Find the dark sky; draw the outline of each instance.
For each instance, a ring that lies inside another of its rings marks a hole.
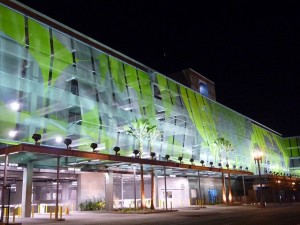
[[[300,135],[300,87],[299,83],[300,67],[300,1],[295,0],[269,1],[243,0],[227,1],[165,0],[128,0],[124,1],[107,0],[103,1],[91,0],[78,1],[64,0],[39,1],[34,0],[19,0],[24,4],[94,39],[166,75],[187,68],[192,68],[206,77],[215,82],[218,102],[286,136]]]

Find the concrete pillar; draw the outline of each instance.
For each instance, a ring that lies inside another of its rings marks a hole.
[[[28,163],[24,169],[23,174],[22,196],[22,217],[30,217],[31,215],[32,197],[32,183],[33,171],[33,167],[32,163]]]
[[[165,197],[165,209],[168,210],[167,199],[167,188],[166,173],[166,169],[164,165],[164,183]]]
[[[154,202],[155,208],[159,207],[159,191],[158,178],[156,175],[154,178],[154,182],[155,188],[154,186],[155,190],[155,194],[154,197],[155,195],[155,200]]]
[[[124,191],[123,178],[123,174],[121,174],[121,199],[122,203],[121,201],[121,207],[124,208]],[[118,133],[119,135],[119,132]]]
[[[59,204],[58,206],[59,198],[59,178],[60,162],[60,156],[58,156],[57,159],[57,172],[56,187],[56,201],[55,216],[56,221],[58,218]]]
[[[85,172],[87,173],[82,173],[78,175],[77,184],[77,207],[80,203],[84,203],[87,201],[104,200],[105,196],[105,174],[107,173],[89,172],[91,173]]]
[[[113,172],[111,171],[109,171],[106,176],[105,189],[105,195],[106,209],[109,211],[113,211]]]

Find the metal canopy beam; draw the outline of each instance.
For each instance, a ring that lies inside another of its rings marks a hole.
[[[101,160],[105,160],[119,162],[135,163],[149,165],[164,166],[169,167],[186,169],[204,171],[222,172],[227,173],[243,175],[253,175],[253,173],[248,171],[237,170],[233,170],[220,168],[201,166],[178,163],[166,161],[153,160],[149,159],[137,158],[113,155],[98,153],[84,151],[72,150],[60,148],[44,146],[37,145],[23,144],[19,144],[21,145],[11,146],[6,148],[0,149],[0,155],[7,154],[17,153],[22,152],[28,152],[48,155],[52,157],[55,156],[76,157],[94,160],[98,159]]]

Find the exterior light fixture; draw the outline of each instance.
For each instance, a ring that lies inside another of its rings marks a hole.
[[[95,152],[97,151],[95,150],[98,146],[98,144],[96,143],[91,143],[90,147],[94,150],[92,151]]]
[[[156,154],[155,152],[151,152],[150,155],[152,159],[153,160]]]
[[[72,142],[72,140],[70,139],[65,139],[64,142],[65,146],[66,144],[67,149],[71,148],[69,147]]]
[[[167,162],[168,161],[170,157],[171,156],[167,154],[166,156],[165,154],[165,158]]]
[[[260,168],[260,164],[262,161],[263,152],[259,150],[255,150],[253,154],[254,160],[256,165],[257,162],[258,168],[259,177],[260,189],[260,205],[261,207],[265,207],[265,205],[263,201],[262,187],[261,174]]]
[[[116,153],[114,154],[119,156],[120,155],[119,150],[120,152],[120,147],[116,146],[113,148],[113,151]]]
[[[138,150],[133,150],[133,154],[135,155],[135,158],[138,158],[138,154],[141,152]]]
[[[179,156],[178,159],[181,165],[183,158],[182,156],[181,156]]]
[[[38,141],[41,140],[41,134],[38,134],[36,133],[32,135],[32,139],[35,141],[35,145],[39,145]]]
[[[204,160],[201,160],[200,162],[203,167],[204,164]]]
[[[194,159],[192,158],[191,157],[190,161],[193,166]]]

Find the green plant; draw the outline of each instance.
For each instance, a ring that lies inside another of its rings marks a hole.
[[[138,153],[140,158],[142,158],[143,152],[143,140],[147,138],[149,142],[150,146],[150,152],[153,152],[152,147],[153,149],[153,141],[161,134],[158,130],[156,125],[151,125],[149,120],[147,119],[142,119],[131,123],[131,125],[126,125],[123,127],[127,134],[129,134],[135,137],[138,142],[139,146],[139,150],[133,150],[136,158]],[[145,194],[144,187],[143,168],[143,164],[140,165],[141,179],[141,207],[145,209]]]
[[[223,137],[219,137],[221,138],[217,138],[214,142],[214,143],[217,147],[219,151],[219,157],[221,162],[221,152],[224,151],[226,156],[226,161],[228,164],[228,156],[229,152],[233,151],[234,149],[234,145],[228,140]]]
[[[95,200],[96,199],[92,200],[86,200],[86,201],[79,204],[79,207],[81,211],[90,211],[103,210],[105,207],[105,203],[104,201],[99,199],[100,200]]]

